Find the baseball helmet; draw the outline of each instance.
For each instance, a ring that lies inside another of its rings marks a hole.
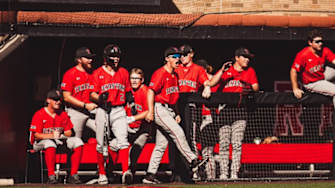
[[[105,58],[110,57],[120,57],[121,55],[121,49],[119,48],[120,47],[114,44],[111,44],[107,45],[104,49],[104,50],[103,54]]]

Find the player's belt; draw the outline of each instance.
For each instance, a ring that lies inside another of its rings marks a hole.
[[[160,103],[158,101],[158,104],[160,104],[165,107],[168,108],[172,108],[172,106],[168,104],[164,103],[166,104]]]

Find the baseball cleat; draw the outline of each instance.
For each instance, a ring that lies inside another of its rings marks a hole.
[[[71,184],[81,184],[82,182],[80,180],[79,176],[76,174],[72,175],[68,178],[68,183]]]
[[[208,158],[203,160],[196,159],[192,160],[191,164],[192,172],[194,173],[198,171],[200,167],[204,165],[208,160]]]
[[[98,184],[103,185],[108,184],[108,180],[106,175],[104,174],[99,174],[98,183]]]
[[[50,175],[48,178],[47,184],[57,184],[58,182],[55,175]]]
[[[141,181],[145,184],[160,184],[161,182],[160,181],[156,179],[154,174],[150,174],[146,175],[146,177]]]

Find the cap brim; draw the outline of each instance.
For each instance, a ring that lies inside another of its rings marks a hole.
[[[82,57],[91,58],[92,58],[96,56],[96,54],[88,54]]]
[[[246,57],[250,59],[255,57],[255,55],[250,53],[248,54],[243,54],[242,56]]]

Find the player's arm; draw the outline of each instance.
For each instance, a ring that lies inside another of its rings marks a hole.
[[[300,99],[301,98],[303,93],[304,93],[300,88],[299,90],[298,79],[298,75],[297,71],[293,68],[291,68],[290,73],[290,77],[292,88],[294,95],[297,99]]]
[[[96,92],[91,92],[90,95],[90,100],[96,103],[100,102],[99,101],[99,94]]]
[[[210,79],[209,84],[212,87],[216,85],[220,80],[224,72],[228,70],[231,65],[232,67],[232,62],[230,61],[225,63],[224,63],[220,70]]]
[[[259,85],[260,84],[256,83],[251,85],[252,89],[254,92],[258,92],[259,90]]]
[[[64,136],[69,137],[73,136],[72,135],[72,130],[70,129],[71,130],[64,131]]]
[[[148,107],[148,111],[145,117],[146,121],[150,122],[154,120],[154,100],[155,94],[153,90],[152,89],[148,89],[147,96]]]
[[[75,107],[82,108],[90,111],[95,109],[97,106],[96,104],[92,103],[86,103],[77,99],[74,97],[73,97],[71,92],[69,91],[63,91],[63,93],[64,101],[74,106]]]
[[[34,135],[36,139],[36,140],[51,139],[58,139],[60,135],[58,133],[57,135],[55,131],[52,133],[42,133],[36,132]]]
[[[145,111],[144,111],[135,115],[134,116],[134,120],[136,121],[140,120],[144,120],[147,115],[149,111],[147,110]]]

